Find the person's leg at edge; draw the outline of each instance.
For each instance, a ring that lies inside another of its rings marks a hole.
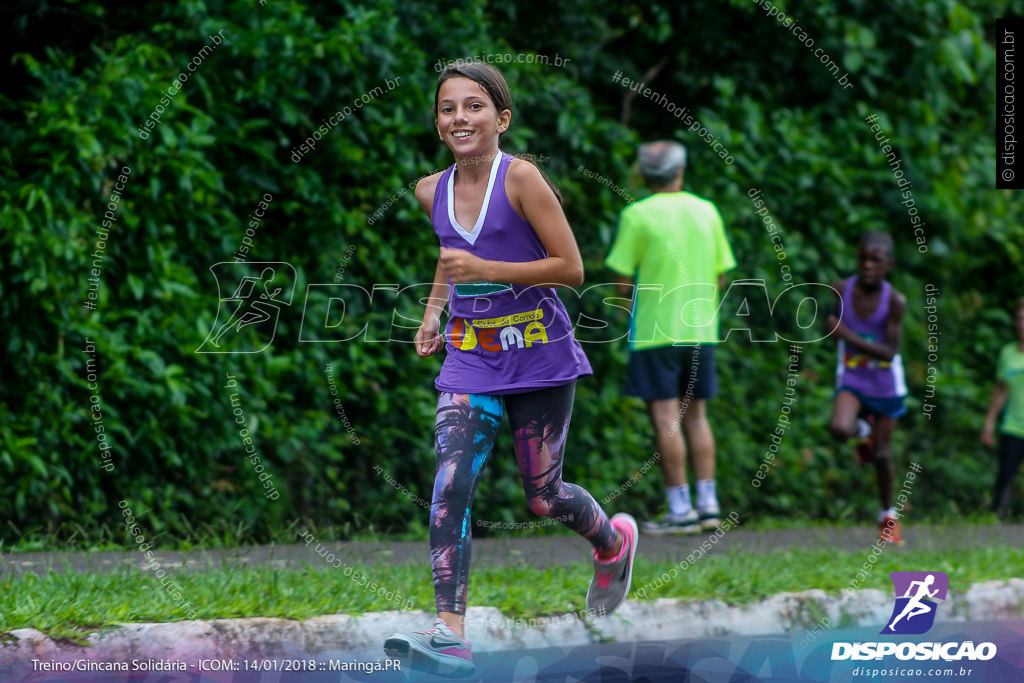
[[[1003,433],[999,435],[998,456],[998,467],[993,496],[993,509],[997,514],[999,518],[1003,518],[1008,514],[1014,481],[1024,456],[1024,439],[1007,433]]]
[[[564,385],[505,397],[509,420],[513,432],[515,452],[529,507],[535,514],[553,518],[587,539],[603,558],[614,557],[621,551],[623,536],[612,526],[606,513],[588,492],[580,486],[562,481],[561,477],[565,447],[572,411],[575,382]]]
[[[441,392],[439,396],[435,431],[435,446],[437,465],[430,516],[430,547],[438,616],[465,641],[464,619],[468,594],[468,577],[471,553],[470,510],[475,492],[498,431],[503,410],[502,397]]]
[[[829,425],[829,432],[835,440],[841,442],[853,437],[857,434],[857,417],[861,408],[861,403],[857,396],[849,391],[840,390],[835,396],[833,410]]]

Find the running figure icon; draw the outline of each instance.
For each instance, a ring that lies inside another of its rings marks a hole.
[[[239,304],[228,320],[223,324],[211,340],[214,347],[220,347],[220,339],[228,331],[234,328],[239,333],[245,327],[270,320],[273,312],[277,307],[262,303],[261,300],[269,302],[277,301],[276,297],[282,293],[282,288],[278,287],[271,292],[269,288],[276,271],[270,267],[265,267],[258,277],[250,276],[242,277],[237,288],[229,300],[238,300]],[[264,292],[258,294],[258,298],[254,295],[258,290],[260,284]]]
[[[890,573],[894,591],[894,604],[888,621],[879,634],[918,635],[927,632],[933,627],[941,602],[946,600],[949,588],[949,576],[942,571],[932,570],[930,571],[898,571]]]
[[[194,352],[204,354],[230,354],[259,353],[267,349],[273,343],[281,319],[292,307],[298,278],[295,266],[284,261],[238,262],[223,261],[211,265],[209,269],[216,283],[217,291],[217,310],[207,329],[205,338]]]
[[[924,580],[911,582],[903,598],[910,598],[904,608],[896,618],[889,624],[888,629],[895,632],[895,624],[905,617],[908,621],[915,616],[933,612],[934,604],[922,602],[923,598],[934,598],[939,592],[938,587],[933,591],[928,590],[935,582],[935,574],[928,574]],[[915,595],[915,585],[917,591]]]

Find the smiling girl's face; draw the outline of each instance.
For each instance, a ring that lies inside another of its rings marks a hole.
[[[466,77],[456,76],[443,82],[439,89],[436,125],[440,139],[450,148],[458,159],[491,155],[497,148],[499,134],[508,129],[511,113],[508,109],[498,112],[494,103],[481,85]]]

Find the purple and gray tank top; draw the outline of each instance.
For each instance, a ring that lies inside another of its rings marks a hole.
[[[873,398],[890,398],[907,396],[907,391],[901,357],[898,353],[888,362],[868,355],[840,340],[838,347],[839,357],[836,375],[837,388],[851,388]],[[885,331],[890,309],[891,284],[883,280],[879,303],[869,317],[863,319],[857,315],[853,303],[853,290],[857,277],[852,275],[847,281],[842,295],[843,307],[843,321],[850,330],[869,341],[880,343],[885,342]]]
[[[527,287],[508,283],[478,282],[450,286],[448,303],[450,316],[446,328],[446,357],[435,385],[438,390],[456,393],[509,394],[565,384],[592,371],[580,344],[574,337],[568,314],[553,287]],[[547,258],[548,254],[532,226],[513,209],[505,191],[505,178],[513,157],[499,151],[494,160],[481,212],[473,229],[467,232],[454,216],[454,165],[443,173],[436,187],[432,209],[432,224],[442,247],[463,249],[482,259],[511,262],[526,262]]]

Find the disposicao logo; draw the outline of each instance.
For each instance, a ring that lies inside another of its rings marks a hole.
[[[918,635],[926,633],[933,626],[939,601],[946,600],[949,582],[947,574],[938,571],[924,572],[902,571],[889,574],[894,584],[895,602],[892,612],[884,628],[880,631],[880,635]],[[895,656],[900,660],[991,660],[998,650],[992,642],[985,642],[976,644],[972,641],[954,642],[932,642],[837,642],[833,644],[831,660],[879,660],[888,656]]]
[[[894,586],[896,598],[892,614],[888,623],[879,634],[917,635],[926,633],[933,625],[937,608],[935,600],[944,601],[947,595],[949,580],[945,573],[936,571],[925,572],[902,571],[890,573]]]

